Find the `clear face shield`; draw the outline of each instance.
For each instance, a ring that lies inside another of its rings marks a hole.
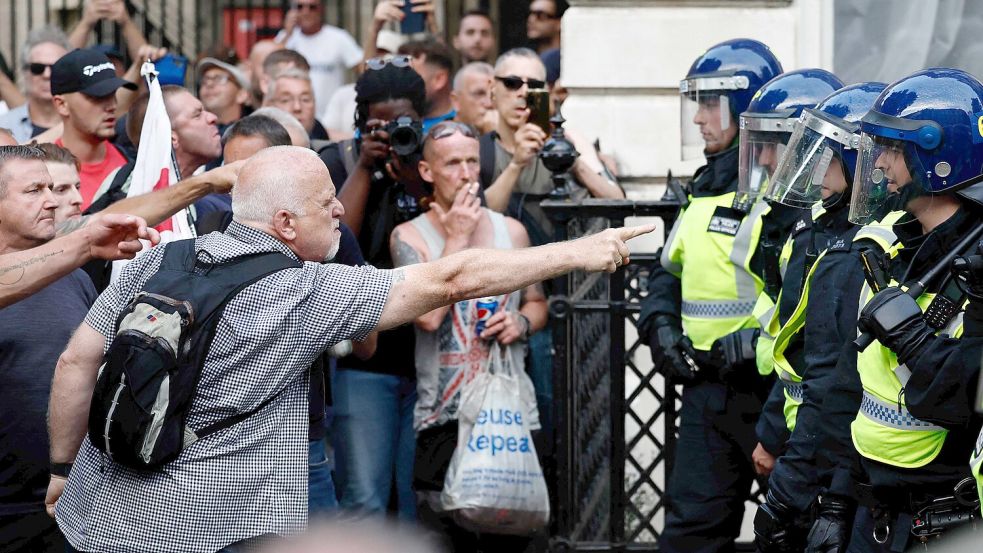
[[[794,121],[783,116],[767,116],[742,114],[741,119],[739,164],[737,200],[741,203],[751,204],[762,196],[773,177],[784,154]]]
[[[745,76],[713,76],[683,79],[680,83],[681,118],[680,128],[682,159],[687,160],[703,158],[705,152],[716,153],[728,148],[735,134],[728,91],[746,89],[750,84]]]
[[[919,204],[931,201],[932,197],[922,188],[920,175],[925,174],[915,150],[917,146],[910,142],[861,133],[859,154],[853,186],[849,220],[856,224],[868,224],[875,223],[891,212],[904,210],[910,213],[917,211]]]
[[[806,109],[795,124],[793,133],[784,149],[784,153],[769,183],[765,195],[766,199],[797,208],[808,208],[816,203],[833,195],[845,192],[848,186],[841,158],[837,154],[837,148],[856,148],[859,144],[859,124],[844,122],[819,111]]]

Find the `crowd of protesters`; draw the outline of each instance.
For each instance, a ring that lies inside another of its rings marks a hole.
[[[551,242],[551,227],[536,202],[552,189],[550,174],[536,155],[548,136],[528,121],[527,90],[548,87],[559,100],[559,29],[565,1],[533,0],[528,11],[529,47],[497,52],[493,19],[483,11],[466,12],[449,44],[440,38],[432,0],[412,0],[413,10],[426,15],[427,31],[410,37],[390,30],[405,16],[401,0],[379,1],[361,47],[347,30],[324,24],[324,0],[295,0],[278,35],[256,42],[242,61],[220,46],[199,55],[184,83],[159,88],[170,129],[171,178],[145,184],[135,169],[154,101],[140,67],[169,55],[143,38],[121,0],[86,0],[78,26],[65,30],[50,26],[31,30],[18,58],[20,90],[0,78],[0,94],[8,111],[0,117],[0,381],[7,393],[0,409],[0,549],[14,551],[238,551],[254,538],[296,531],[310,518],[337,513],[360,517],[390,516],[435,531],[448,549],[463,551],[538,548],[537,537],[502,539],[464,530],[432,508],[457,442],[457,415],[462,387],[485,367],[490,345],[497,342],[529,376],[522,376],[524,400],[548,432],[552,393],[544,281],[523,276],[521,257],[511,281],[467,290],[498,293],[499,311],[476,333],[476,299],[440,307],[424,293],[395,316],[364,288],[395,291],[403,274],[383,271],[441,260],[472,248],[522,249]],[[384,270],[357,269],[266,284],[251,295],[254,309],[215,333],[215,344],[234,353],[235,338],[256,317],[280,317],[268,308],[280,300],[299,302],[305,311],[351,311],[352,320],[327,329],[331,319],[281,317],[293,327],[252,362],[270,371],[210,381],[207,362],[190,417],[202,410],[266,404],[260,396],[278,399],[273,411],[242,423],[243,442],[186,452],[156,476],[141,476],[107,461],[85,438],[85,422],[94,376],[78,376],[109,347],[120,310],[161,262],[161,255],[142,254],[121,272],[114,264],[185,224],[205,251],[229,258],[242,243],[308,260]],[[578,193],[608,198],[625,196],[593,148],[584,148],[572,171]],[[327,253],[305,236],[307,223],[277,216],[292,201],[315,203],[333,245]],[[303,410],[308,435],[306,485],[299,490],[293,430]],[[102,21],[118,24],[124,44],[93,44],[92,30]],[[620,241],[621,255],[583,268],[612,269],[628,256]],[[410,131],[417,141],[401,150],[392,136]],[[285,384],[297,362],[311,375]],[[277,348],[293,348],[290,365],[277,362]],[[548,440],[539,440],[541,458],[549,458]],[[340,304],[349,295],[363,303]]]

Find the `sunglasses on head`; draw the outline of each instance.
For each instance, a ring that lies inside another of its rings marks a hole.
[[[472,126],[462,123],[454,121],[444,121],[434,125],[428,132],[425,140],[429,140],[436,141],[453,135],[459,133],[469,138],[478,139],[478,135],[476,131]]]
[[[403,55],[371,58],[365,62],[368,70],[381,70],[387,65],[391,65],[398,68],[410,67],[410,56]]]
[[[29,63],[25,65],[25,69],[29,70],[31,74],[39,76],[43,74],[47,68],[52,67],[52,64],[36,63]]]
[[[516,76],[495,76],[495,79],[502,83],[507,89],[515,91],[520,89],[525,83],[529,89],[540,89],[545,88],[546,84],[545,81],[534,79],[529,79],[525,80]]]

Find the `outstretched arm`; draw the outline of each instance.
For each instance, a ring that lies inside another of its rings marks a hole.
[[[27,297],[74,270],[94,258],[108,259],[130,259],[143,248],[138,239],[146,239],[155,244],[159,241],[159,236],[155,230],[148,228],[145,221],[137,217],[115,214],[99,214],[92,217],[84,228],[35,248],[0,256],[0,309]]]
[[[606,230],[580,239],[515,250],[468,249],[433,262],[406,266],[395,270],[394,283],[388,297],[377,329],[382,330],[412,321],[423,314],[445,305],[468,299],[509,293],[575,270],[613,272],[628,260],[630,251],[625,241],[654,230],[654,225],[647,225]]]

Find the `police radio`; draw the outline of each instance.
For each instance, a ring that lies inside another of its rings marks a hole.
[[[908,295],[917,299],[924,291],[930,282],[943,271],[950,270],[950,266],[954,260],[973,246],[983,233],[983,224],[976,227],[961,240],[955,246],[950,252],[913,284],[903,291]],[[875,339],[872,333],[864,332],[853,342],[859,352],[863,352]]]

